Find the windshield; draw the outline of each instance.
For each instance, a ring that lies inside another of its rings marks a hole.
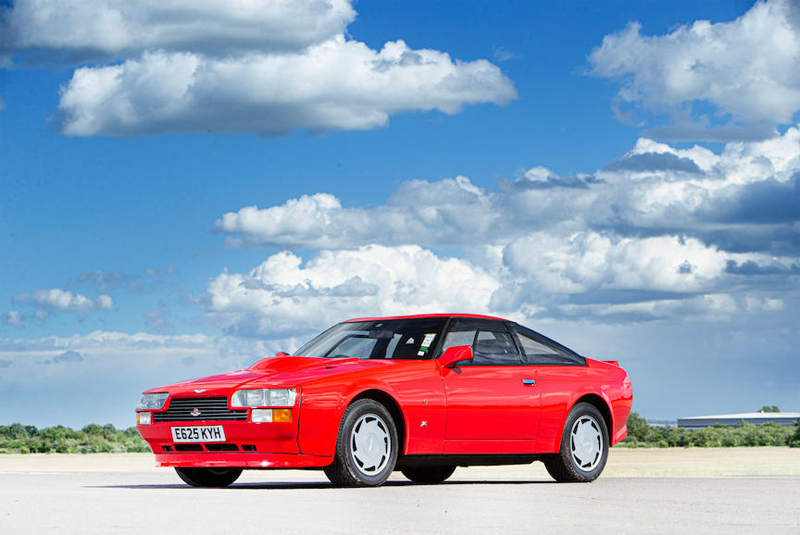
[[[355,357],[363,359],[428,359],[432,358],[447,318],[442,317],[411,319],[350,322],[341,323],[324,332],[296,351],[294,356],[328,357],[332,358]]]

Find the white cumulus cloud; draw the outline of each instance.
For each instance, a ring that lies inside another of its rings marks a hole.
[[[392,247],[371,245],[352,250],[323,251],[304,264],[301,258],[289,252],[276,253],[248,273],[222,273],[209,282],[202,300],[206,310],[224,326],[242,335],[267,335],[278,333],[318,330],[349,317],[390,315],[435,312],[488,311],[492,294],[499,286],[499,281],[491,274],[466,260],[440,257],[428,250],[412,245]]]
[[[791,126],[781,137],[755,142],[730,142],[717,152],[700,146],[679,148],[642,137],[628,153],[591,174],[564,177],[542,166],[533,167],[513,180],[501,179],[494,188],[479,188],[464,176],[431,182],[420,180],[404,182],[383,204],[367,209],[347,207],[333,194],[316,193],[263,208],[250,206],[222,215],[213,228],[234,245],[323,250],[302,266],[301,259],[290,252],[271,257],[256,274],[221,274],[208,286],[204,303],[228,327],[251,333],[279,331],[282,317],[287,327],[308,312],[307,305],[325,318],[320,327],[344,316],[424,310],[390,297],[386,282],[405,276],[416,285],[419,275],[373,269],[387,254],[403,260],[406,245],[429,259],[433,270],[457,249],[465,258],[454,259],[469,270],[478,270],[492,282],[469,309],[517,318],[590,317],[603,321],[625,317],[657,319],[666,317],[719,318],[739,314],[769,313],[781,310],[782,293],[796,283],[800,268],[797,193],[800,182],[800,129]],[[329,272],[338,274],[331,282],[319,282]],[[350,268],[352,254],[363,261]],[[286,272],[296,277],[287,284]],[[292,269],[277,269],[286,262]]]
[[[348,0],[246,0],[228,2],[177,0],[129,2],[122,0],[73,1],[67,0],[22,0],[3,10],[0,48],[25,59],[27,50],[38,59],[59,61],[76,56],[84,65],[74,71],[71,78],[61,89],[57,117],[63,134],[75,136],[136,136],[183,132],[252,133],[267,136],[282,136],[294,131],[324,132],[373,129],[387,125],[392,114],[416,111],[460,112],[464,106],[481,103],[506,104],[517,96],[513,83],[488,60],[460,61],[438,50],[412,49],[403,40],[390,41],[377,51],[347,35],[346,27],[356,16]]]
[[[697,239],[680,239],[674,236],[662,236],[642,239],[628,238],[614,238],[594,232],[584,232],[566,237],[537,232],[515,240],[505,249],[505,258],[509,269],[549,292],[577,293],[600,289],[640,289],[681,292],[704,290],[724,274],[729,255],[704,245]]]
[[[12,7],[3,9],[3,45],[16,49],[52,49],[104,55],[111,58],[153,49],[184,51],[202,51],[213,56],[244,50],[301,49],[341,34],[356,15],[349,0],[240,0],[225,2],[208,0],[15,0]]]
[[[465,177],[459,176],[454,179],[445,179],[434,182],[419,180],[404,182],[388,200],[386,205],[371,209],[344,208],[338,198],[329,193],[319,193],[288,200],[284,204],[261,209],[256,206],[250,206],[223,215],[215,224],[213,231],[239,236],[228,240],[231,245],[259,246],[268,245],[311,247],[321,249],[343,248],[379,242],[385,244],[409,244],[474,243],[474,235],[484,235],[500,217],[493,211],[492,197]]]
[[[99,310],[110,310],[114,308],[113,299],[107,295],[100,295],[95,300],[81,294],[56,288],[42,289],[18,294],[13,297],[14,304],[24,304],[36,306],[46,310],[55,310],[83,314],[87,314]]]
[[[445,53],[433,50],[412,50],[402,41],[388,42],[380,52],[341,36],[301,51],[216,58],[194,53],[147,52],[140,59],[130,59],[121,64],[79,68],[62,91],[58,110],[64,134],[80,136],[100,135],[131,136],[170,132],[252,132],[269,136],[300,130],[320,132],[370,129],[386,125],[390,115],[402,112],[438,110],[447,114],[458,113],[465,104],[484,102],[503,104],[516,97],[514,86],[497,67],[485,60],[468,62],[454,61]]]
[[[640,23],[630,23],[626,29],[605,37],[601,45],[590,53],[591,74],[621,80],[622,84],[618,97],[621,101],[641,105],[656,112],[667,111],[688,113],[687,103],[710,103],[716,107],[716,117],[699,119],[699,123],[685,128],[685,137],[701,139],[704,124],[722,123],[726,126],[745,123],[765,134],[774,133],[774,125],[791,123],[793,116],[800,107],[800,7],[794,0],[757,1],[749,11],[735,21],[714,23],[702,20],[679,27],[664,35],[642,36]],[[732,129],[731,135],[745,135],[741,130]],[[676,137],[682,125],[677,123],[673,131]]]
[[[779,256],[793,256],[793,222],[799,218],[793,191],[800,176],[800,127],[791,127],[780,137],[758,142],[731,142],[717,152],[698,146],[680,149],[642,137],[629,152],[593,174],[563,177],[544,167],[533,167],[514,180],[501,180],[496,189],[479,188],[464,176],[433,181],[413,180],[402,183],[383,205],[368,209],[346,207],[340,199],[329,193],[310,194],[270,207],[249,206],[221,215],[212,230],[226,234],[230,245],[336,249],[376,243],[387,245],[415,244],[429,247],[474,246],[478,244],[506,245],[516,238],[544,230],[557,237],[589,231],[632,236],[687,235],[732,252],[771,252]]]
[[[9,310],[5,317],[5,321],[7,324],[18,328],[22,326],[21,317],[19,311],[15,310]]]

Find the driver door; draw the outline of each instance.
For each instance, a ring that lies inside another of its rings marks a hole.
[[[442,371],[447,405],[446,414],[445,449],[449,450],[447,441],[470,441],[464,445],[464,453],[479,453],[503,450],[502,444],[490,444],[502,441],[534,441],[538,430],[540,404],[541,402],[532,368],[523,364],[515,341],[506,323],[498,320],[472,320],[460,319],[452,322],[445,339],[443,349],[457,345],[473,345],[473,359]]]

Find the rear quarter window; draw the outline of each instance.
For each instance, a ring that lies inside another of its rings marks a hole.
[[[523,352],[522,360],[524,364],[535,365],[553,365],[586,366],[585,358],[564,347],[529,329],[515,325],[513,329],[520,343],[521,348]]]

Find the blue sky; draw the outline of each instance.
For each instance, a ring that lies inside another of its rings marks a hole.
[[[519,321],[591,356],[620,360],[635,380],[635,410],[650,418],[748,411],[773,403],[785,410],[800,409],[800,299],[800,193],[800,10],[791,2],[478,2],[300,1],[289,4],[197,2],[190,14],[181,1],[133,3],[107,0],[90,5],[27,0],[5,5],[0,25],[0,423],[128,425],[138,393],[150,386],[245,366],[261,356],[295,348],[313,333],[349,316],[449,311],[498,314]]]

